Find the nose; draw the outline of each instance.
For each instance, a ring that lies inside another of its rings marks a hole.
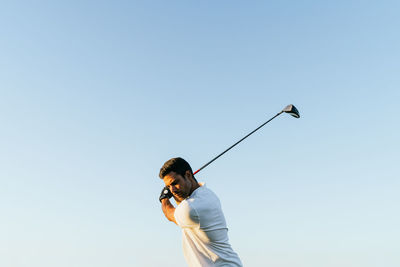
[[[172,193],[176,193],[177,189],[176,186],[172,185],[170,186],[170,190]]]

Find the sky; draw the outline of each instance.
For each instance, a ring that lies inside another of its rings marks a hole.
[[[400,25],[398,1],[115,1],[5,1],[0,12],[0,267],[71,267],[186,266],[183,256],[180,229],[163,216],[158,198],[164,183],[158,177],[159,168],[169,158],[181,156],[197,169],[288,105],[293,103],[301,113],[300,120],[283,114],[195,176],[220,197],[229,229],[230,242],[245,266],[308,267],[400,267],[400,212],[399,178],[400,124],[397,105],[400,94]]]

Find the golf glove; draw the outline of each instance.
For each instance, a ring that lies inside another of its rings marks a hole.
[[[164,187],[161,192],[159,199],[160,203],[162,199],[167,198],[169,199],[170,198],[173,196],[169,189],[166,187]]]

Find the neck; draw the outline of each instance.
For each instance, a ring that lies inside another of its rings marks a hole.
[[[192,180],[192,184],[190,192],[190,196],[193,192],[194,191],[201,186],[194,180]]]
[[[194,180],[193,179],[191,183],[191,187],[190,191],[189,196],[198,188],[201,186]],[[176,199],[175,198],[175,201],[177,204],[178,205],[182,202],[180,201]]]

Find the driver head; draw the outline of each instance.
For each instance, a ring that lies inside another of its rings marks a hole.
[[[291,104],[287,106],[286,106],[282,111],[289,114],[294,117],[296,118],[300,118],[300,116],[299,112],[295,106]]]

